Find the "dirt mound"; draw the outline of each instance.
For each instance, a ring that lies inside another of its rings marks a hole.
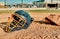
[[[6,33],[1,29],[0,28],[0,32],[1,36],[0,34],[0,39],[60,39],[60,27],[55,25],[47,24],[43,22],[42,22],[45,17],[49,15],[50,14],[45,15],[47,14],[31,14],[34,18],[35,19],[33,23],[26,29],[18,30],[20,31],[15,31],[10,33]]]

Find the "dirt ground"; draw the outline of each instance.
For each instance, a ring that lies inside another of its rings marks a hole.
[[[21,29],[23,30],[16,31],[9,33],[4,32],[0,27],[0,39],[60,39],[60,26],[48,24],[45,23],[45,19],[44,18],[52,13],[31,13],[30,14],[34,19],[34,20],[30,26],[26,29]],[[3,22],[4,20],[4,22],[8,20],[6,19],[12,15],[10,14],[1,14],[0,17],[0,22]],[[53,14],[60,14],[58,13],[54,13]]]

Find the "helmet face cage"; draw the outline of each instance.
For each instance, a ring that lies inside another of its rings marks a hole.
[[[14,28],[19,28],[17,27],[23,28],[26,23],[26,20],[24,18],[17,14],[16,14],[14,15],[13,16],[13,20],[10,24],[5,31],[7,32],[11,32]]]

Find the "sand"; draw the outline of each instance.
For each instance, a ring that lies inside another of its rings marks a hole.
[[[0,39],[60,39],[60,26],[48,24],[45,23],[45,19],[44,18],[52,13],[30,13],[33,18],[34,16],[34,20],[31,24],[27,29],[23,29],[9,33],[4,32],[3,29],[0,28]],[[2,18],[3,16],[4,15],[5,16],[6,15],[8,16],[7,17],[11,15],[9,14],[7,15],[7,14],[1,14],[0,18],[2,19],[4,18]],[[55,14],[57,14],[56,12]],[[54,13],[53,12],[53,14],[54,14]]]

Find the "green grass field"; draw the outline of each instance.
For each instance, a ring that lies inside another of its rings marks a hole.
[[[60,10],[28,10],[28,12],[32,12],[39,13],[52,13],[50,12],[55,13],[60,13]]]
[[[0,10],[0,14],[5,13],[14,13],[16,11],[14,10]]]
[[[52,13],[50,12],[55,13],[60,13],[60,10],[27,10],[27,12],[29,12],[34,13],[32,12],[37,13]],[[0,10],[0,14],[3,13],[14,13],[16,11],[14,10]]]

